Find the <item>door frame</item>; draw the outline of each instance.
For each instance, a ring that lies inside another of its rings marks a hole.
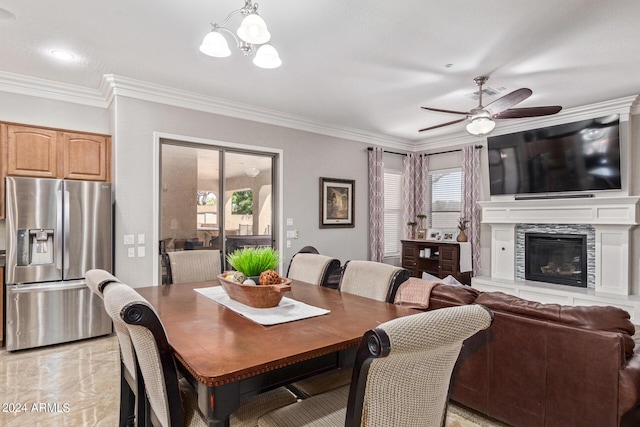
[[[153,218],[153,241],[155,246],[152,259],[153,271],[153,283],[161,285],[161,271],[160,258],[158,254],[159,249],[160,223],[160,200],[162,188],[160,180],[161,166],[160,162],[161,140],[166,139],[180,142],[193,143],[254,152],[258,154],[263,153],[275,156],[273,164],[273,173],[274,177],[272,191],[272,197],[274,201],[273,223],[275,228],[272,232],[276,248],[282,255],[284,250],[283,203],[283,173],[284,149],[245,144],[180,135],[160,132],[154,132],[153,137],[154,144],[153,149],[153,210],[155,214]],[[283,275],[283,267],[282,262],[279,267],[279,273]]]

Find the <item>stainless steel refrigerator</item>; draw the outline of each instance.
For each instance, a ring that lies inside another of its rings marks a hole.
[[[95,268],[112,271],[112,194],[111,183],[33,178],[6,177],[6,264],[5,268],[6,298],[6,314],[5,341],[7,350],[11,351],[71,341],[108,334],[112,331],[111,321],[104,309],[103,302],[86,285],[84,277],[86,271]]]

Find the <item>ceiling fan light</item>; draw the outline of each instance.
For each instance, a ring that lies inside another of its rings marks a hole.
[[[252,13],[245,17],[237,31],[237,34],[240,39],[248,43],[255,44],[263,44],[269,41],[271,36],[268,30],[265,22],[259,15]]]
[[[231,51],[230,50],[227,42],[223,35],[217,31],[213,30],[207,34],[204,38],[202,43],[199,48],[202,53],[214,57],[227,57],[231,55]]]
[[[475,117],[471,122],[467,124],[466,128],[469,133],[473,135],[480,136],[485,135],[491,132],[495,128],[496,124],[494,121],[489,118],[485,117]]]
[[[282,62],[276,50],[273,46],[269,44],[265,44],[258,49],[252,62],[257,66],[261,68],[268,69],[273,69],[279,67],[282,63]]]

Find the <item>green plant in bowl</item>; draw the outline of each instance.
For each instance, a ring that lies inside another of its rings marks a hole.
[[[280,262],[280,255],[278,251],[270,247],[260,247],[256,248],[244,248],[238,249],[227,255],[226,259],[233,268],[248,277],[259,276],[263,271],[276,269]]]

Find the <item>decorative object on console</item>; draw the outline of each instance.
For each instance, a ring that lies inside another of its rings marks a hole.
[[[481,136],[489,134],[495,127],[495,123],[492,119],[504,119],[534,117],[550,115],[558,113],[562,108],[561,106],[551,106],[520,108],[509,108],[523,101],[532,95],[532,91],[527,88],[518,89],[499,98],[486,106],[482,106],[482,97],[483,93],[487,93],[483,86],[489,78],[488,76],[479,76],[473,79],[478,88],[479,103],[477,107],[467,112],[456,111],[424,107],[420,107],[426,110],[444,113],[463,115],[467,117],[449,122],[425,128],[418,130],[421,132],[463,122],[465,120],[470,120],[465,129],[472,135]],[[491,90],[492,94],[498,93]]]
[[[409,229],[410,234],[408,238],[412,240],[416,238],[416,230],[417,222],[413,221],[409,221],[407,224],[407,226],[411,227]]]
[[[467,241],[467,237],[465,231],[470,220],[466,220],[463,216],[458,221],[458,229],[459,231],[457,236],[456,239],[458,242],[465,242]]]
[[[426,240],[433,241],[440,241],[441,239],[441,232],[443,232],[439,229],[429,229],[428,231]]]
[[[354,219],[355,181],[353,180],[320,177],[320,228],[353,228],[355,225]]]
[[[456,230],[443,230],[442,233],[442,239],[440,239],[444,242],[452,242],[456,241],[457,234]]]
[[[265,22],[257,13],[258,5],[250,0],[246,0],[243,7],[230,13],[221,23],[212,24],[212,30],[205,36],[199,49],[204,54],[214,57],[228,57],[231,53],[227,41],[222,33],[226,33],[232,36],[236,42],[238,48],[243,51],[245,56],[254,56],[253,63],[260,68],[271,69],[279,67],[282,62],[275,48],[268,43],[271,37]],[[231,18],[240,14],[244,17],[236,34],[225,26]]]
[[[423,228],[419,228],[417,231],[417,232],[416,240],[426,240],[427,234],[427,229]]]

